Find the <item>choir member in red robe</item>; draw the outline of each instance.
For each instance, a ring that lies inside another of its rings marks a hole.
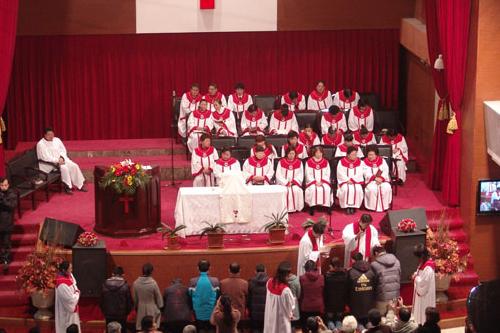
[[[218,90],[217,85],[214,83],[210,83],[208,87],[208,92],[202,97],[207,101],[208,105],[208,109],[213,112],[215,111],[214,102],[217,100],[219,100],[224,108],[227,106],[226,97],[219,91]]]
[[[361,161],[357,156],[357,149],[351,145],[347,150],[347,155],[339,161],[337,168],[337,180],[338,184],[337,195],[341,208],[345,208],[347,214],[355,214],[355,209],[360,207],[363,201],[364,195],[362,184],[364,184],[363,167],[362,169]]]
[[[318,81],[315,89],[310,93],[307,104],[307,110],[323,110],[328,109],[333,104],[331,92],[326,89],[324,81]]]
[[[347,124],[345,116],[338,106],[332,105],[329,109],[328,113],[323,113],[321,121],[321,130],[323,135],[327,134],[329,128],[340,129],[343,133],[347,132]]]
[[[390,182],[389,167],[385,159],[379,156],[377,145],[369,145],[367,148],[367,157],[363,161],[363,170],[365,181],[365,191],[364,204],[366,209],[381,212],[389,209],[392,201],[392,190]]]
[[[335,152],[335,157],[339,157],[346,156],[348,148],[352,146],[356,148],[357,152],[357,156],[358,158],[362,158],[365,156],[360,148],[360,147],[354,144],[354,138],[352,134],[353,133],[348,133],[344,134],[344,141],[341,145],[337,146],[337,148]]]
[[[215,186],[215,178],[214,173],[215,161],[218,160],[218,155],[217,151],[211,144],[211,138],[209,134],[202,134],[200,138],[200,146],[195,149],[192,154],[191,163],[191,168],[193,179],[193,187],[206,187]]]
[[[178,132],[181,137],[185,138],[187,134],[187,121],[190,114],[194,111],[198,109],[200,101],[201,101],[202,97],[200,93],[199,85],[195,83],[191,87],[190,91],[183,94],[181,98],[180,111],[178,122]]]
[[[221,158],[218,159],[215,164],[214,173],[216,180],[217,184],[221,184],[220,183],[221,178],[224,173],[237,172],[241,172],[241,166],[239,161],[231,156],[231,152],[230,149],[225,147],[221,151]]]
[[[251,156],[255,156],[256,154],[257,149],[255,148],[261,147],[264,149],[264,153],[266,157],[270,159],[271,161],[278,157],[278,155],[274,146],[270,144],[267,143],[265,136],[261,135],[257,135],[255,138],[255,144],[253,148],[251,149],[250,154]]]
[[[395,161],[396,168],[395,169],[395,175],[399,180],[403,184],[406,180],[406,164],[408,160],[408,147],[405,139],[403,135],[399,133],[397,133],[394,129],[390,129],[385,136],[384,134],[380,141],[380,145],[392,145],[392,156]]]
[[[289,147],[285,152],[285,157],[281,158],[276,171],[276,184],[288,187],[287,188],[287,202],[288,212],[292,212],[301,211],[304,207],[304,195],[302,187],[304,173],[302,161],[298,158],[294,149]]]
[[[287,104],[289,108],[290,111],[295,112],[300,110],[304,110],[306,109],[305,96],[302,94],[296,91],[290,91],[282,96],[281,99],[281,104]]]
[[[243,116],[241,120],[241,126],[242,136],[253,135],[264,135],[266,129],[268,125],[267,119],[263,111],[253,104],[248,107],[248,110],[244,111]]]
[[[257,146],[255,149],[255,155],[248,158],[245,162],[243,166],[243,174],[245,178],[248,185],[269,185],[274,173],[272,160],[266,157],[265,148],[261,146]]]
[[[237,132],[236,123],[234,115],[230,109],[222,106],[222,102],[219,100],[214,100],[213,103],[214,110],[212,113],[212,117],[214,125],[215,131],[217,137],[237,137]]]
[[[213,128],[213,123],[212,114],[207,108],[207,104],[205,100],[201,100],[199,104],[199,108],[190,114],[188,119],[187,126],[188,131],[187,133],[188,137],[187,144],[190,152],[193,152],[195,148],[199,147],[199,142],[200,136],[204,133],[210,134]]]
[[[311,147],[321,144],[318,136],[314,131],[314,130],[311,124],[307,124],[303,127],[305,128],[300,132],[299,137],[299,142],[304,145],[304,146],[308,152],[310,151]]]
[[[286,135],[292,130],[298,132],[299,128],[297,120],[294,113],[289,111],[289,108],[287,104],[282,104],[280,110],[274,111],[271,117],[269,125],[269,133],[272,135]]]
[[[331,214],[331,207],[333,203],[333,197],[331,189],[331,175],[330,166],[327,160],[323,156],[323,148],[320,146],[314,146],[311,151],[312,157],[307,160],[305,167],[305,176],[306,182],[305,197],[305,201],[308,205],[310,214],[314,216],[314,208],[317,206],[321,206],[328,207],[328,213]]]
[[[353,108],[357,105],[360,98],[360,95],[355,91],[351,89],[344,89],[337,92],[333,95],[333,104],[338,106],[341,110],[345,112]]]
[[[362,100],[360,100],[357,106],[353,107],[350,113],[348,121],[348,126],[351,131],[358,131],[362,126],[366,127],[369,131],[373,131],[374,125],[374,114],[373,109]]]
[[[341,130],[334,129],[332,128],[328,128],[328,133],[323,136],[321,142],[321,144],[328,146],[332,146],[336,147],[341,145],[344,141],[344,135]]]
[[[237,113],[239,119],[241,115],[245,110],[247,110],[249,106],[253,104],[252,96],[245,92],[245,87],[243,83],[237,83],[235,86],[235,92],[228,97],[228,108]]]
[[[304,159],[308,157],[308,153],[304,145],[299,142],[299,135],[298,133],[294,131],[290,131],[287,136],[287,144],[285,144],[282,148],[281,156],[286,157],[285,151],[289,149],[293,149],[296,153],[296,157],[300,159]]]
[[[363,124],[359,131],[352,132],[354,140],[353,141],[355,145],[361,146],[363,147],[369,145],[377,144],[376,139],[374,134],[365,127],[364,128]]]

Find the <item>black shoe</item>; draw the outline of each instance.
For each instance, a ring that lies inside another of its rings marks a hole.
[[[314,209],[315,208],[311,207],[309,209],[309,214],[312,216],[314,216]]]
[[[71,188],[67,187],[65,189],[65,193],[69,195],[73,195],[73,192]]]
[[[78,190],[78,191],[83,192],[88,192],[88,191],[85,186],[83,186],[79,189]]]

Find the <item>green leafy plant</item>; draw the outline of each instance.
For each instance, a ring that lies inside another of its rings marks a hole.
[[[270,215],[272,216],[265,216],[271,221],[265,225],[264,228],[267,231],[271,229],[287,229],[288,227],[288,213],[287,209],[285,209],[280,213],[274,213]]]
[[[325,217],[321,217],[317,220],[319,221],[315,221],[311,219],[307,219],[302,225],[303,229],[305,230],[312,227],[314,224],[318,223],[322,224],[326,226],[328,223],[328,222]]]
[[[187,228],[186,225],[179,225],[173,228],[163,223],[161,223],[162,226],[157,228],[156,230],[157,232],[162,234],[162,240],[166,237],[173,238],[177,236],[180,231]]]
[[[215,224],[211,224],[205,221],[202,222],[207,225],[207,226],[201,229],[200,231],[201,231],[200,237],[201,239],[204,235],[209,234],[225,233],[225,230],[223,225],[219,223]]]

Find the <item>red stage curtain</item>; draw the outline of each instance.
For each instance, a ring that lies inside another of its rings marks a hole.
[[[0,0],[0,116],[2,115],[7,94],[11,73],[12,59],[14,52],[15,38],[16,34],[17,22],[18,0]],[[0,174],[2,177],[5,173],[4,168],[4,149],[3,144],[0,144]]]
[[[260,94],[271,93],[279,94],[293,88],[307,94],[313,89],[316,80],[323,79],[331,90],[349,87],[365,92],[374,92],[379,94],[383,108],[396,108],[398,96],[399,30],[362,30],[354,31],[213,33],[83,36],[18,37],[11,84],[7,104],[9,135],[9,146],[19,141],[31,141],[40,137],[42,128],[47,125],[53,125],[57,134],[65,139],[97,139],[163,137],[170,135],[171,99],[173,89],[179,95],[189,88],[192,82],[200,83],[204,92],[209,82],[216,82],[223,93],[231,93],[235,82],[245,82],[248,92]]]

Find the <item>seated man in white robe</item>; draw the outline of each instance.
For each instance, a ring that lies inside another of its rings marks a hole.
[[[304,267],[306,262],[310,260],[314,261],[318,264],[318,268],[321,269],[320,260],[320,253],[323,249],[323,236],[325,232],[326,228],[326,222],[321,219],[307,230],[300,240],[298,253],[297,274],[299,277],[305,273]]]
[[[289,108],[287,104],[282,104],[279,111],[275,111],[271,116],[269,126],[269,134],[274,135],[287,135],[291,130],[298,132],[299,130],[298,122],[294,113],[289,111]]]
[[[271,160],[271,162],[276,158],[278,157],[277,152],[275,148],[272,144],[268,144],[266,140],[266,137],[262,135],[257,135],[255,138],[255,145],[251,148],[250,152],[250,156],[255,156],[256,154],[256,148],[261,146],[264,150],[264,155]]]
[[[318,81],[315,88],[310,94],[307,103],[307,109],[310,110],[317,110],[315,111],[327,109],[333,104],[331,92],[326,89],[324,81]]]
[[[230,149],[225,147],[221,151],[221,157],[215,163],[214,173],[216,180],[217,185],[220,185],[221,178],[224,173],[241,172],[241,166],[239,161],[231,156],[231,152]]]
[[[83,192],[88,192],[84,186],[85,180],[79,166],[68,157],[66,149],[63,143],[59,138],[55,136],[54,132],[50,127],[44,130],[44,137],[36,144],[37,156],[40,161],[39,164],[39,170],[49,173],[57,169],[60,171],[62,181],[65,186],[65,192],[68,194],[72,194],[73,187]]]
[[[212,117],[214,125],[215,131],[215,135],[218,137],[238,137],[236,123],[234,115],[230,109],[223,106],[222,102],[220,100],[216,100],[212,102],[214,110],[212,113]]]
[[[300,159],[304,159],[308,158],[308,153],[304,145],[299,142],[299,134],[295,131],[290,131],[287,136],[287,142],[286,144],[282,146],[281,156],[286,158],[286,152],[288,149],[292,149],[295,151],[296,157]]]
[[[200,143],[199,147],[195,148],[192,154],[191,163],[191,170],[193,178],[193,187],[208,187],[215,186],[215,177],[214,175],[215,161],[218,160],[218,153],[216,149],[211,145],[211,138],[209,134],[202,134],[200,138]]]
[[[419,260],[419,266],[413,277],[414,286],[413,299],[412,314],[417,324],[423,325],[426,320],[426,309],[430,307],[435,309],[436,305],[435,264],[430,255],[428,250],[424,244],[417,244],[414,249],[414,254]]]
[[[265,152],[265,148],[261,146],[255,146],[255,155],[248,158],[245,162],[243,166],[243,174],[245,178],[248,185],[269,185],[274,173],[272,160],[266,157]]]
[[[363,158],[364,156],[363,152],[358,146],[354,144],[354,137],[352,133],[345,133],[344,136],[343,143],[337,146],[337,148],[335,152],[335,157],[342,157],[347,155],[347,151],[349,147],[353,147],[356,148],[357,156],[359,158]]]
[[[358,102],[360,99],[360,95],[355,91],[351,89],[344,89],[335,93],[332,98],[333,100],[333,104],[338,106],[343,112],[345,112],[357,106]]]
[[[306,124],[303,129],[299,134],[299,142],[304,145],[305,148],[308,153],[312,147],[320,144],[319,136],[317,134],[314,130],[311,124]]]
[[[345,245],[344,264],[344,268],[350,268],[353,262],[352,256],[357,253],[361,253],[364,260],[369,261],[372,253],[372,249],[376,246],[380,246],[377,229],[371,225],[372,221],[371,215],[367,214],[363,214],[358,222],[351,223],[345,226],[342,233],[342,237]]]
[[[191,87],[190,91],[183,94],[181,98],[180,108],[180,112],[178,120],[178,132],[181,137],[185,138],[187,135],[187,121],[190,114],[194,111],[198,109],[200,101],[201,101],[202,97],[200,93],[200,89],[198,84],[194,83]]]
[[[199,108],[193,112],[189,115],[188,124],[188,136],[187,145],[191,154],[199,145],[199,140],[202,134],[210,134],[213,128],[213,123],[212,114],[207,108],[207,102],[203,99],[199,104]]]
[[[75,324],[80,328],[80,320],[78,310],[78,304],[80,296],[80,291],[77,286],[76,281],[72,273],[72,266],[67,260],[59,264],[59,271],[56,277],[55,300],[55,333],[66,333],[66,330],[70,325]]]
[[[243,112],[246,111],[253,103],[252,96],[245,92],[245,87],[243,83],[237,83],[235,86],[235,91],[233,94],[229,95],[227,104],[228,108],[237,114],[238,119],[240,119]]]
[[[285,152],[285,157],[281,158],[276,169],[276,184],[286,186],[287,190],[287,204],[288,212],[292,212],[301,211],[304,207],[304,195],[302,186],[304,175],[303,165],[301,160],[297,158],[295,150],[292,148],[288,148]]]
[[[242,136],[251,135],[264,135],[267,127],[268,123],[267,119],[263,111],[254,104],[252,104],[245,110],[241,119],[241,126]]]
[[[360,130],[362,126],[366,127],[369,131],[373,131],[374,125],[374,114],[373,109],[362,100],[360,100],[357,106],[353,107],[352,111],[350,113],[348,121],[348,126],[351,131],[356,131]]]
[[[331,214],[331,209],[333,202],[333,197],[331,187],[331,175],[330,166],[327,160],[323,156],[323,148],[320,146],[314,146],[311,151],[312,157],[307,160],[305,167],[305,177],[306,181],[305,196],[305,201],[309,207],[309,211],[310,215],[314,215],[314,210],[316,206],[320,206],[327,207],[328,214]]]
[[[392,156],[395,161],[395,175],[399,180],[403,184],[406,180],[406,164],[408,161],[408,147],[405,139],[403,135],[399,133],[392,129],[390,129],[387,134],[382,136],[379,145],[392,145]]]
[[[359,131],[352,132],[353,136],[353,143],[356,145],[363,147],[368,145],[372,145],[377,144],[376,139],[374,134],[365,127],[364,128],[363,124]]]
[[[337,166],[337,183],[338,181],[337,195],[341,208],[346,209],[346,214],[350,215],[354,214],[356,209],[360,207],[363,201],[364,195],[362,184],[364,184],[363,167],[362,169],[361,161],[357,156],[357,148],[350,146],[347,150],[347,156],[340,160]]]
[[[215,110],[214,102],[218,99],[221,103],[221,105],[224,109],[227,105],[227,104],[225,96],[219,91],[218,90],[217,85],[214,83],[210,83],[208,87],[208,92],[202,97],[207,101],[208,105],[207,108],[212,112],[216,111]]]
[[[389,167],[385,159],[379,156],[378,151],[378,147],[375,145],[367,146],[367,157],[363,161],[363,170],[365,181],[365,191],[364,204],[366,209],[378,212],[382,212],[389,209],[392,201],[392,188],[390,182]]]
[[[281,104],[287,104],[291,112],[294,112],[306,109],[305,96],[302,94],[296,91],[290,91],[282,96],[281,99]]]
[[[343,133],[347,132],[347,124],[345,116],[338,106],[332,104],[328,110],[328,112],[322,114],[321,123],[321,130],[323,135],[327,134],[330,128],[337,130],[341,130]]]

